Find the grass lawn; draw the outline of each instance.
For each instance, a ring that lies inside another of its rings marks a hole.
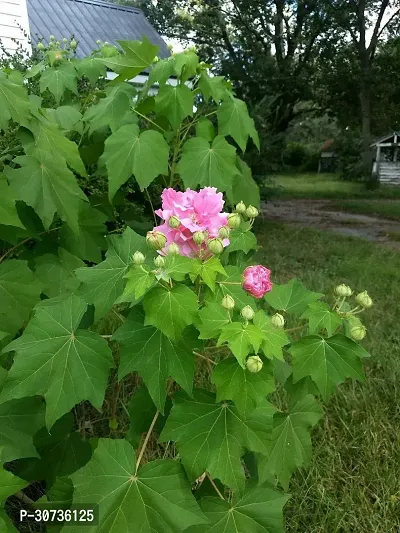
[[[400,483],[399,479],[400,447],[400,253],[365,241],[343,237],[308,229],[294,229],[281,224],[266,222],[259,226],[258,237],[263,249],[259,254],[259,261],[271,268],[275,282],[285,282],[294,276],[312,290],[330,293],[337,284],[346,283],[356,291],[368,290],[375,304],[364,316],[368,331],[364,345],[373,356],[366,366],[366,383],[347,383],[341,386],[339,392],[328,404],[325,418],[315,432],[313,438],[314,458],[310,468],[299,471],[291,482],[290,490],[292,497],[287,507],[287,532],[292,533],[400,533]]]
[[[346,181],[340,180],[336,174],[322,174],[312,173],[310,174],[299,174],[270,176],[265,185],[270,188],[273,195],[277,197],[288,198],[341,198],[346,199],[355,197],[360,198],[400,198],[400,187],[382,186],[376,190],[372,191],[366,189],[364,183]]]
[[[400,201],[392,201],[390,202],[382,200],[374,200],[338,200],[333,202],[328,206],[331,208],[352,213],[376,216],[396,220],[400,220]]]

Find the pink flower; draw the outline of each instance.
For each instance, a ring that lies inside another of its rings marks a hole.
[[[222,213],[224,202],[222,193],[218,193],[216,188],[210,187],[205,187],[198,192],[188,189],[184,192],[176,191],[172,188],[164,189],[162,196],[162,208],[154,212],[165,222],[153,230],[160,231],[166,236],[167,240],[166,247],[173,242],[179,245],[181,255],[193,257],[198,256],[201,249],[202,257],[209,255],[205,242],[200,248],[193,242],[193,234],[198,231],[207,232],[210,238],[217,237],[221,227],[227,224],[227,213]],[[177,217],[180,221],[180,226],[175,229],[169,227],[168,221],[171,216]],[[229,239],[224,239],[223,244],[225,248],[229,243]]]
[[[270,279],[270,270],[261,265],[254,266],[250,266],[245,269],[243,273],[243,289],[253,296],[259,299],[263,297],[265,293],[271,291],[273,285]]]

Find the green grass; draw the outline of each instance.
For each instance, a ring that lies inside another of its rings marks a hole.
[[[374,200],[340,200],[332,202],[328,207],[331,208],[352,213],[375,216],[396,220],[400,220],[400,202],[395,201],[387,202],[380,200]]]
[[[330,293],[338,283],[346,283],[356,291],[368,290],[375,304],[364,316],[368,331],[364,345],[373,356],[366,366],[366,383],[347,382],[331,400],[326,408],[326,416],[313,435],[314,458],[310,467],[297,472],[290,486],[292,497],[286,509],[288,533],[400,533],[400,487],[399,476],[400,454],[400,281],[400,253],[361,240],[343,237],[308,229],[295,229],[279,224],[267,223],[258,233],[259,241],[264,247],[258,260],[271,269],[275,282],[285,282],[295,276],[313,291]]]
[[[269,176],[266,185],[271,191],[274,196],[286,198],[341,198],[345,199],[350,197],[367,198],[400,198],[400,187],[381,186],[376,190],[372,191],[365,189],[365,184],[358,182],[343,181],[333,174],[315,174],[303,174],[283,175]]]

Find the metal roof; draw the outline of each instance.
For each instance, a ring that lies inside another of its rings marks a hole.
[[[164,58],[170,55],[166,44],[158,33],[148,21],[140,9],[110,3],[99,0],[27,0],[31,39],[36,44],[41,37],[48,41],[50,35],[54,35],[57,41],[74,36],[79,43],[76,56],[81,57],[89,55],[97,46],[95,41],[99,40],[117,45],[116,40],[140,40],[143,34],[154,44],[160,46],[159,57]]]

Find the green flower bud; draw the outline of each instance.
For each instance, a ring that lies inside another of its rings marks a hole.
[[[180,251],[179,245],[173,242],[169,245],[169,246],[167,250],[168,255],[177,255],[181,252]]]
[[[171,228],[175,229],[179,228],[179,227],[181,223],[178,217],[174,216],[171,216],[168,220],[168,226]]]
[[[259,213],[258,209],[255,207],[251,205],[246,209],[246,215],[250,218],[252,219],[257,217]]]
[[[285,324],[285,320],[283,316],[281,314],[277,313],[271,317],[271,322],[274,327],[279,328],[283,328]]]
[[[243,201],[240,201],[236,206],[235,211],[240,214],[245,214],[246,212],[246,206]]]
[[[227,222],[229,228],[232,229],[236,229],[240,226],[241,222],[241,216],[237,213],[232,213],[228,215]]]
[[[132,262],[136,265],[141,265],[143,264],[145,260],[145,256],[140,251],[136,251],[133,255],[132,258]]]
[[[228,228],[225,226],[224,226],[220,228],[219,233],[219,237],[222,239],[227,239],[229,236],[229,228]]]
[[[352,291],[350,287],[344,284],[341,284],[335,288],[335,292],[337,296],[342,297],[348,297],[352,295]]]
[[[252,320],[254,318],[255,314],[254,310],[248,305],[241,310],[241,314],[244,319],[248,321]]]
[[[235,302],[231,295],[225,295],[222,300],[221,303],[222,307],[228,310],[230,310],[234,309],[235,305]]]
[[[68,41],[68,39],[67,38],[63,38],[63,42],[65,45]]]
[[[165,260],[163,256],[158,255],[154,260],[154,263],[157,268],[162,268],[164,266]]]
[[[78,44],[76,40],[74,39],[72,39],[70,45],[71,49],[73,49],[73,50],[77,48]]]
[[[160,58],[157,56],[155,56],[154,59],[155,60],[152,62],[157,63],[160,61]]]
[[[263,365],[263,363],[260,357],[258,356],[249,356],[246,362],[246,366],[249,371],[253,373],[257,373],[258,372],[262,369]]]
[[[96,43],[99,47],[102,43],[102,41],[100,40],[96,40]]]
[[[195,244],[199,246],[204,242],[205,238],[206,238],[204,233],[200,231],[196,231],[193,235],[193,240],[195,243]]]
[[[49,39],[51,42],[55,41],[55,36],[54,35],[50,35]]]
[[[45,45],[41,42],[39,42],[37,46],[38,51],[39,50],[43,50],[45,49]]]
[[[152,231],[147,233],[146,238],[147,245],[153,250],[159,250],[163,248],[164,248],[165,244],[166,244],[167,240],[166,236],[161,232],[157,231]]]
[[[107,41],[105,41],[104,44],[104,46],[108,46],[110,43]]]
[[[360,324],[352,326],[350,329],[350,334],[352,339],[356,341],[360,341],[365,337],[366,333],[366,327],[362,324],[360,322]]]
[[[373,301],[372,300],[368,294],[367,291],[364,291],[360,293],[355,298],[357,303],[364,308],[369,308],[373,305]]]
[[[60,47],[60,43],[61,45],[60,41],[56,41],[55,45],[57,46],[55,47]]]
[[[222,240],[218,238],[213,238],[209,240],[208,239],[207,246],[208,248],[214,255],[218,255],[222,253],[223,249],[224,249]]]

